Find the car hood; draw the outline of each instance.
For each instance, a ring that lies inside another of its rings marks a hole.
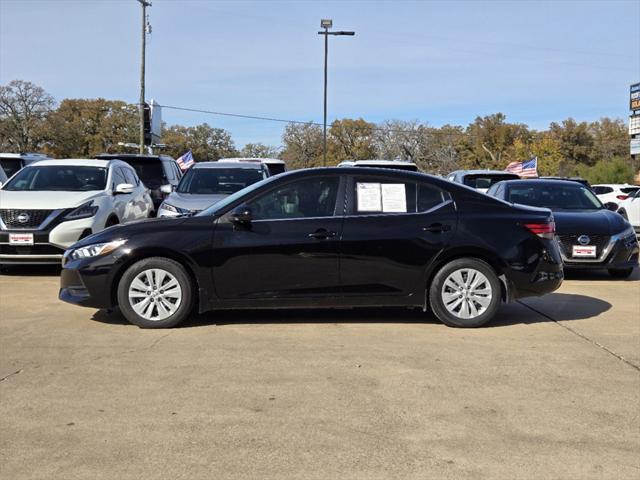
[[[613,235],[619,233],[627,227],[627,223],[622,216],[614,212],[608,210],[586,211],[568,211],[554,210],[553,213],[556,225],[556,230],[558,234],[592,234]]]
[[[227,197],[229,195],[223,194],[201,195],[172,192],[166,200],[167,203],[180,208],[193,211],[194,210],[203,210],[212,205]]]
[[[0,190],[0,209],[7,209],[44,210],[52,210],[72,208],[76,207],[94,198],[104,195],[104,191],[77,192],[61,191],[10,191]]]

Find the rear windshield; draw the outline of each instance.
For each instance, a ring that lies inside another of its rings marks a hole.
[[[20,159],[8,158],[0,158],[0,165],[4,171],[7,177],[11,177],[13,175],[21,169],[23,165]]]
[[[519,179],[519,175],[501,174],[478,174],[476,175],[466,175],[463,180],[464,184],[473,188],[480,189],[486,189],[490,188],[494,184],[506,180]]]
[[[147,188],[155,189],[167,183],[167,179],[163,168],[162,161],[158,159],[146,159],[122,158],[122,160],[132,166],[141,180]]]
[[[106,187],[107,173],[107,168],[84,166],[31,166],[21,170],[4,186],[3,190],[16,191],[91,191],[104,190]]]
[[[640,187],[625,187],[620,189],[622,192],[628,195],[630,195],[634,193],[639,190],[640,190]]]
[[[287,170],[285,164],[267,164],[267,167],[271,176],[283,173]]]
[[[228,195],[236,192],[246,187],[263,179],[262,170],[252,169],[214,168],[197,168],[188,170],[178,185],[177,192],[182,193],[209,195],[223,194]]]
[[[507,200],[511,202],[538,207],[549,208],[553,210],[598,210],[603,208],[602,204],[590,189],[578,183],[574,185],[561,185],[550,182],[550,184],[513,185],[509,188]]]

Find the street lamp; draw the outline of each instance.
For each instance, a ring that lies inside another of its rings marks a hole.
[[[320,35],[324,35],[324,105],[323,138],[323,166],[326,166],[327,162],[327,70],[328,48],[328,35],[341,36],[354,36],[356,32],[350,31],[336,31],[330,32],[329,30],[332,26],[332,19],[321,19],[321,28],[325,30],[317,33]]]

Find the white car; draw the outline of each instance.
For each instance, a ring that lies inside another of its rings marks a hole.
[[[632,194],[639,190],[640,190],[640,186],[636,186],[627,184],[599,184],[597,185],[592,185],[592,189],[603,204],[608,203],[614,203],[619,206],[621,202],[628,198]]]
[[[71,160],[44,160],[28,165],[13,176],[0,189],[0,265],[59,263],[65,250],[78,240],[112,225],[147,218],[153,210],[153,204],[148,191],[128,164],[118,160]]]
[[[637,237],[640,241],[640,188],[627,198],[620,202],[618,211],[623,217],[627,219],[634,229]]]

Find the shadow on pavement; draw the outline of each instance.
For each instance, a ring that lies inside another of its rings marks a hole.
[[[565,280],[580,280],[601,281],[624,282],[640,281],[640,268],[635,268],[632,274],[627,278],[614,278],[610,276],[607,270],[603,269],[585,270],[565,268],[564,272],[565,274]]]
[[[596,298],[584,295],[576,294],[554,293],[541,297],[526,298],[518,302],[556,321],[581,320],[597,316],[609,310],[612,306],[609,302]]]
[[[5,276],[23,277],[44,276],[59,276],[61,271],[61,266],[57,264],[52,264],[50,265],[5,265],[0,268],[0,275]]]
[[[271,324],[313,324],[352,323],[433,324],[441,323],[431,312],[425,313],[420,309],[380,308],[361,308],[357,309],[293,309],[271,310],[223,310],[194,315],[179,327],[184,328],[200,327],[214,325]],[[503,305],[492,322],[481,328],[491,328],[509,326],[519,324],[531,324],[561,320],[579,320],[596,316],[610,309],[612,305],[605,301],[584,295],[555,293],[544,297],[528,299],[509,305]],[[92,319],[99,322],[116,325],[128,325],[127,321],[117,309],[113,311],[101,310],[95,312]]]

